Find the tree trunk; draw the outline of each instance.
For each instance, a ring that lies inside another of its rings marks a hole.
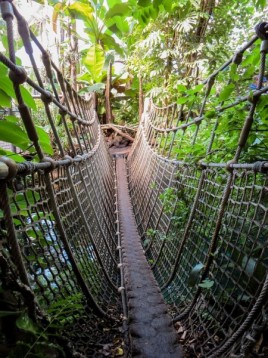
[[[113,121],[112,111],[111,104],[111,86],[112,68],[112,63],[110,60],[107,72],[107,77],[105,93],[105,99],[106,117],[106,123],[112,123]]]
[[[77,73],[78,53],[78,40],[76,36],[76,21],[75,19],[71,19],[68,30],[69,34],[70,44],[69,56],[70,68],[70,78],[72,85],[72,86],[76,91],[77,89]]]

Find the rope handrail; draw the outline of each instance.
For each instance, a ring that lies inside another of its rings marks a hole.
[[[0,61],[9,71],[5,78],[14,89],[14,99],[22,120],[17,119],[18,130],[30,139],[28,143],[20,148],[20,143],[15,143],[21,151],[21,163],[16,163],[8,157],[0,157],[0,233],[4,232],[4,248],[6,259],[0,254],[0,268],[4,270],[4,262],[9,267],[14,266],[15,273],[12,281],[14,296],[14,308],[20,320],[32,320],[43,335],[36,339],[40,341],[28,351],[27,355],[40,348],[47,334],[59,350],[61,344],[50,329],[51,321],[58,325],[60,334],[67,337],[66,351],[71,352],[74,348],[89,354],[96,335],[103,335],[102,327],[98,328],[99,322],[117,322],[119,318],[120,296],[118,290],[123,284],[118,265],[121,259],[117,249],[121,237],[117,237],[116,206],[114,202],[115,188],[115,179],[113,162],[107,151],[96,111],[94,94],[87,99],[81,97],[64,77],[47,52],[30,31],[26,22],[11,1],[0,0],[2,16],[7,26],[8,54],[0,52]],[[17,65],[14,45],[13,24],[17,21],[20,36],[32,65],[31,75],[21,66]],[[33,39],[42,55],[44,71],[42,76],[37,66],[31,43]],[[35,101],[41,109],[34,107],[25,96],[25,87],[38,92],[41,97]],[[26,292],[30,292],[34,300],[27,299],[27,294],[14,288],[24,284]],[[5,275],[1,279],[1,285],[5,285],[9,280],[7,270]],[[20,344],[16,345],[14,354],[22,356]],[[77,338],[76,331],[85,333]],[[5,337],[0,329],[1,337],[5,342]],[[4,123],[9,124],[9,119],[4,118]],[[37,114],[37,109],[42,112]]]
[[[268,89],[263,82],[268,42],[266,38],[262,38],[259,53],[260,61],[258,81],[253,92],[248,93],[253,79],[247,78],[243,55],[246,50],[245,60],[257,54],[259,34],[251,40],[228,61],[203,82],[203,87],[196,90],[186,89],[177,102],[161,108],[151,101],[145,108],[134,146],[128,159],[131,198],[147,258],[164,295],[174,312],[174,320],[181,333],[181,343],[185,344],[187,354],[208,357],[229,356],[252,350],[254,345],[247,338],[251,329],[255,338],[267,329],[261,324],[267,314],[267,246],[264,238],[267,234],[267,173],[268,163],[267,152],[260,148],[265,147],[264,139],[254,142],[254,138],[261,138],[266,126],[257,126],[264,118],[259,105],[265,101]],[[228,135],[221,128],[232,129],[232,124],[236,129]],[[253,142],[255,156],[248,155]],[[262,327],[258,332],[253,327]]]
[[[176,103],[161,108],[151,101],[145,109],[131,153],[127,159],[129,187],[139,232],[148,261],[172,313],[180,343],[184,343],[187,355],[207,357],[245,355],[257,349],[253,342],[261,342],[256,353],[265,354],[262,338],[267,329],[267,233],[268,208],[267,203],[267,180],[268,158],[263,148],[264,144],[261,104],[265,101],[268,89],[263,83],[268,46],[265,22],[256,27],[257,34],[197,88],[183,90]],[[107,321],[122,321],[126,331],[128,318],[134,317],[134,341],[139,341],[136,318],[140,315],[129,277],[139,271],[135,285],[139,287],[142,279],[139,259],[132,273],[132,267],[126,267],[126,247],[122,245],[120,231],[126,238],[128,225],[131,219],[131,233],[125,243],[128,252],[134,256],[142,250],[138,244],[134,255],[131,238],[138,237],[129,199],[125,194],[127,189],[125,160],[117,157],[117,165],[108,154],[97,115],[94,95],[87,100],[78,94],[31,31],[11,0],[0,0],[2,15],[7,27],[8,53],[0,53],[0,61],[10,71],[6,78],[12,86],[21,119],[16,119],[16,127],[27,136],[28,142],[21,145],[21,163],[16,163],[7,157],[0,157],[0,221],[1,249],[0,254],[1,288],[13,297],[11,303],[4,301],[6,313],[11,312],[14,318],[11,333],[0,331],[2,340],[8,347],[10,336],[15,344],[7,350],[17,349],[25,327],[34,331],[36,324],[38,335],[29,338],[41,342],[37,349],[47,344],[49,336],[59,348],[62,344],[49,327],[56,319],[55,330],[67,339],[66,352],[70,353],[70,345],[87,356],[93,356],[91,348],[98,340],[94,338],[95,322],[106,322],[100,330],[107,331]],[[18,23],[19,33],[32,66],[31,76],[17,63],[14,42],[13,21]],[[43,110],[41,126],[49,129],[45,136],[36,122],[37,116],[35,107],[31,108],[25,97],[25,87],[40,93],[39,104]],[[256,55],[259,44],[261,38],[259,75],[254,91],[248,92],[252,81],[247,74],[247,60]],[[38,70],[31,42],[35,43],[42,56],[44,75]],[[115,169],[124,177],[124,190],[115,174]],[[25,341],[26,356],[32,353],[36,342],[30,348]],[[164,305],[161,301],[163,319],[169,327]],[[148,328],[144,326],[142,342],[147,342]],[[150,325],[151,330],[160,326],[158,317]],[[158,308],[150,307],[151,317],[155,317]],[[128,214],[122,215],[125,201],[128,206]],[[175,347],[173,334],[167,340]],[[19,332],[17,337],[12,337],[14,331]],[[139,295],[147,295],[141,288]],[[165,331],[158,336],[165,339]],[[7,127],[10,119],[4,118]],[[161,347],[166,353],[169,347]],[[147,322],[145,317],[138,322]]]

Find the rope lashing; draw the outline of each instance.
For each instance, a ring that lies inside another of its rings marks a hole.
[[[262,40],[268,40],[268,22],[262,22],[258,24],[255,27],[255,31],[258,37]]]
[[[229,356],[243,352],[249,355],[255,345],[247,343],[247,336],[251,342],[266,331],[263,317],[267,316],[267,226],[267,174],[268,162],[263,146],[261,108],[259,104],[268,91],[268,86],[263,86],[268,45],[268,24],[264,22],[256,26],[256,35],[209,77],[191,97],[190,103],[157,106],[150,100],[144,111],[137,136],[127,161],[127,173],[121,157],[119,161],[127,178],[138,228],[150,266],[171,310],[179,336],[189,351],[203,357]],[[80,345],[79,339],[89,327],[95,326],[96,316],[113,320],[121,315],[126,330],[128,317],[131,312],[131,300],[135,295],[135,288],[130,292],[128,278],[134,273],[127,263],[125,247],[120,234],[122,226],[118,192],[120,185],[115,176],[116,165],[108,154],[97,117],[95,96],[86,100],[77,93],[52,60],[11,1],[0,0],[2,17],[6,21],[9,55],[0,54],[0,61],[9,69],[22,121],[18,120],[29,140],[29,150],[34,159],[30,162],[15,163],[5,158],[0,158],[0,231],[4,238],[0,243],[7,258],[2,265],[11,262],[17,272],[17,281],[30,292],[29,299],[22,299],[21,307],[38,325],[41,321],[41,309],[53,319],[50,309],[79,297],[79,303],[73,305],[66,318],[75,320],[66,336],[69,345]],[[53,155],[48,156],[35,124],[36,111],[27,107],[21,90],[23,84],[40,93],[42,101],[42,127],[48,128]],[[257,90],[249,94],[250,79],[244,79],[245,63],[258,38],[262,39],[260,55]],[[17,65],[14,45],[13,24],[16,20],[33,68],[33,75],[29,78],[24,68]],[[42,56],[46,81],[37,67],[31,41],[35,43]],[[232,90],[226,99],[221,93],[225,88]],[[123,303],[123,310],[117,302],[120,295]],[[252,147],[257,154],[252,161]],[[131,239],[128,252],[133,249]],[[140,333],[136,327],[133,334]],[[235,131],[232,126],[235,120]]]

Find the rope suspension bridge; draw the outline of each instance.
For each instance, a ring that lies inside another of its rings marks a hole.
[[[0,257],[1,279],[0,308],[1,356],[32,357],[49,356],[100,357],[96,353],[98,334],[97,320],[122,323],[124,334],[130,340],[128,356],[147,357],[267,357],[268,291],[268,219],[267,152],[262,150],[260,140],[256,141],[256,132],[263,126],[261,114],[267,110],[267,87],[263,82],[268,44],[266,22],[257,26],[257,35],[236,52],[234,56],[200,85],[190,90],[182,88],[178,103],[160,108],[150,100],[146,102],[138,132],[129,155],[109,155],[97,117],[95,97],[83,98],[70,85],[29,28],[26,22],[11,2],[1,0],[2,18],[6,21],[9,58],[0,53],[0,62],[9,74],[23,126],[27,133],[33,159],[17,163],[8,157],[0,157],[0,200],[1,246]],[[50,154],[43,142],[24,94],[24,83],[39,92],[45,113],[44,123],[50,128],[54,153]],[[17,64],[14,45],[13,24],[15,20],[26,51],[31,61],[34,75],[29,77],[24,68]],[[254,71],[259,75],[256,90],[249,93],[248,84],[244,79],[251,56],[256,59]],[[227,150],[222,134],[236,120],[236,132],[231,134],[238,144]],[[40,75],[33,53],[33,42],[41,53],[47,80]],[[258,161],[251,161],[250,147],[260,145]],[[229,71],[227,83],[222,74]],[[56,124],[55,109],[61,124]]]

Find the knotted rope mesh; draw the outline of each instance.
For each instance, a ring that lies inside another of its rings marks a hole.
[[[181,343],[185,345],[186,356],[225,357],[233,356],[245,357],[252,351],[256,354],[268,354],[260,342],[267,336],[268,266],[267,236],[268,232],[267,141],[267,116],[263,112],[266,107],[268,87],[264,81],[266,56],[268,43],[266,38],[261,42],[256,35],[215,73],[200,85],[190,89],[183,86],[178,88],[181,93],[177,103],[164,107],[157,106],[152,100],[147,101],[135,144],[128,159],[130,190],[136,218],[146,254],[166,300],[170,305]],[[257,84],[252,85],[253,75],[257,76]]]
[[[0,1],[3,19],[6,21],[9,52],[9,59],[0,52],[0,61],[10,69],[8,82],[13,85],[21,121],[19,125],[26,130],[29,139],[28,156],[32,159],[18,164],[6,157],[1,157],[0,204],[1,236],[1,249],[0,258],[2,294],[0,300],[4,317],[10,322],[15,317],[9,325],[2,321],[1,338],[8,353],[16,343],[15,356],[27,356],[42,354],[50,345],[44,342],[43,334],[49,333],[52,340],[58,330],[63,337],[57,337],[56,346],[51,343],[51,355],[64,356],[60,349],[61,345],[71,352],[73,344],[76,350],[88,356],[93,356],[99,341],[96,316],[112,321],[118,318],[119,310],[119,296],[117,288],[122,284],[117,266],[120,261],[117,248],[120,244],[116,219],[114,166],[111,158],[108,154],[96,113],[95,97],[92,95],[85,99],[79,96],[52,61],[49,55],[28,28],[27,24],[13,4],[7,1]],[[44,110],[42,114],[42,125],[48,129],[53,151],[43,143],[43,133],[34,122],[34,118],[40,115],[33,107],[30,111],[25,94],[25,85],[40,94],[39,104]],[[17,65],[14,46],[13,23],[16,19],[19,31],[34,71],[29,76],[23,68]],[[33,45],[42,56],[45,75],[40,73],[33,54]],[[34,333],[29,339],[19,336],[16,332],[20,327],[25,334]]]
[[[257,32],[263,44],[255,37],[200,86],[192,89],[180,88],[182,95],[176,104],[161,108],[151,102],[147,106],[128,162],[130,191],[138,225],[149,262],[173,314],[179,337],[190,356],[223,357],[246,357],[251,351],[265,356],[267,352],[261,343],[267,334],[267,306],[268,290],[267,267],[267,154],[264,117],[268,87],[263,83],[267,46],[265,25],[258,27]],[[2,311],[1,341],[6,353],[19,341],[20,353],[28,356],[45,346],[53,355],[59,348],[41,340],[43,333],[48,331],[51,337],[61,330],[67,338],[57,337],[56,341],[68,352],[71,343],[87,356],[94,356],[94,345],[98,340],[96,316],[113,319],[119,312],[117,287],[124,285],[117,266],[121,259],[115,187],[114,169],[101,134],[96,112],[94,96],[86,100],[78,95],[28,28],[25,21],[11,2],[1,0],[2,15],[7,24],[9,59],[0,52],[0,62],[10,69],[10,75],[22,121],[21,126],[26,130],[29,140],[28,154],[33,160],[17,164],[6,158],[1,158],[0,203],[1,227],[1,247],[0,260],[2,292],[0,299]],[[26,84],[40,94],[44,113],[44,126],[48,126],[53,146],[53,155],[42,140],[41,132],[34,123],[35,109],[29,109],[23,88]],[[18,22],[19,32],[33,67],[31,78],[17,63],[14,47],[13,26],[14,19]],[[33,55],[33,41],[42,55],[47,80],[40,74]],[[248,88],[255,73],[256,63],[260,63],[256,90],[249,94]],[[17,334],[18,328],[27,333],[23,336]],[[35,327],[37,323],[44,328],[41,332]],[[226,132],[230,139],[226,148]],[[34,338],[26,337],[32,331]]]

